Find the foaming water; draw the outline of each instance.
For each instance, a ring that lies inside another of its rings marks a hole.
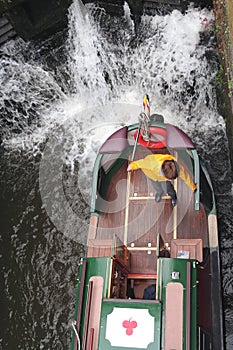
[[[84,251],[89,211],[89,200],[93,163],[100,144],[115,130],[121,126],[136,122],[141,109],[142,97],[146,91],[151,97],[151,111],[164,114],[165,121],[180,126],[193,138],[206,162],[214,182],[220,214],[220,227],[231,232],[233,226],[228,212],[224,211],[232,199],[227,145],[224,121],[217,111],[214,84],[217,66],[212,35],[212,25],[213,15],[211,11],[190,8],[184,16],[177,10],[166,16],[143,16],[136,33],[127,4],[123,18],[111,17],[102,9],[93,5],[82,7],[78,1],[74,1],[69,10],[69,28],[67,40],[58,46],[56,40],[35,45],[18,40],[10,42],[1,49],[0,79],[2,88],[0,96],[2,148],[2,159],[1,176],[4,180],[3,197],[7,203],[3,209],[5,236],[1,236],[4,262],[5,291],[3,297],[10,312],[4,311],[6,330],[2,344],[8,349],[63,349],[68,346],[70,337],[70,323],[74,307],[75,279],[77,275],[79,257]],[[224,288],[227,301],[231,294],[230,269],[228,259],[229,235],[222,234],[221,240],[223,248]],[[227,314],[228,326],[232,312],[227,303]],[[229,345],[231,337],[229,332],[228,340]]]
[[[20,108],[15,115],[15,108],[6,111],[14,115],[13,120],[14,128],[11,136],[8,129],[6,144],[14,147],[33,148],[37,152],[39,143],[43,143],[52,131],[59,126],[72,130],[71,137],[73,144],[77,144],[78,140],[75,136],[92,126],[113,120],[120,123],[129,123],[136,120],[137,116],[130,114],[127,104],[128,118],[123,114],[110,116],[105,110],[105,104],[118,103],[134,104],[140,107],[143,94],[148,91],[151,98],[153,111],[164,113],[166,121],[182,126],[187,130],[191,130],[196,126],[204,132],[214,126],[219,125],[224,128],[223,120],[216,111],[213,83],[217,68],[215,61],[209,62],[206,58],[208,49],[203,38],[209,36],[208,29],[203,26],[203,18],[207,18],[210,23],[213,18],[212,13],[206,10],[190,9],[185,16],[178,11],[166,16],[143,16],[139,34],[136,38],[134,31],[134,26],[129,16],[126,8],[124,19],[115,19],[113,31],[112,21],[105,13],[91,6],[89,11],[84,14],[78,1],[74,1],[70,9],[70,22],[69,37],[67,43],[67,60],[71,92],[65,95],[57,85],[53,75],[43,67],[22,61],[17,64],[18,70],[12,64],[12,57],[8,64],[15,77],[6,91],[4,100],[15,100],[15,89],[19,100],[24,104],[25,116],[20,115]],[[39,118],[39,126],[30,125],[31,111]],[[98,105],[103,105],[102,111],[95,111]],[[14,129],[21,133],[18,137],[14,136]],[[105,28],[100,26],[105,20]],[[19,74],[18,69],[26,73]]]

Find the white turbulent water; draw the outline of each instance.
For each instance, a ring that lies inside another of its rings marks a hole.
[[[125,17],[116,26],[118,31],[114,43],[110,34],[103,31],[91,15],[94,11],[92,6],[84,17],[78,1],[74,1],[70,9],[69,16],[70,21],[69,36],[67,43],[67,59],[70,78],[74,83],[74,89],[71,95],[63,93],[52,73],[42,66],[37,65],[35,61],[27,62],[19,57],[15,61],[11,54],[12,47],[5,47],[6,52],[10,52],[9,62],[4,65],[0,75],[1,85],[5,87],[2,92],[2,101],[11,100],[24,103],[26,112],[23,121],[21,115],[14,115],[14,126],[21,131],[18,137],[9,129],[4,143],[9,147],[20,147],[37,150],[38,144],[44,142],[57,127],[64,127],[68,133],[72,144],[77,146],[80,134],[93,126],[111,122],[128,124],[138,119],[134,109],[132,114],[126,104],[125,113],[116,113],[113,108],[110,114],[105,112],[105,106],[114,103],[133,104],[140,107],[144,92],[150,93],[152,111],[164,113],[166,121],[182,126],[187,131],[198,126],[203,133],[208,132],[211,127],[219,125],[224,128],[223,120],[216,111],[215,98],[213,91],[213,81],[217,71],[217,67],[210,66],[206,58],[206,44],[200,44],[200,36],[204,31],[213,30],[211,25],[206,29],[203,19],[207,18],[209,22],[214,18],[212,12],[205,10],[190,9],[184,16],[178,10],[167,16],[146,16],[142,18],[140,39],[136,46],[131,43],[134,36],[134,26],[129,15],[129,9],[125,5]],[[28,124],[32,107],[39,119],[39,127]],[[69,156],[71,163],[77,155],[76,151]],[[98,18],[99,22],[105,14],[101,10]],[[96,107],[102,105],[102,110],[97,114]]]
[[[0,108],[3,112],[1,124],[3,144],[7,152],[19,151],[24,155],[41,157],[39,186],[42,203],[55,227],[68,239],[84,243],[87,229],[88,206],[91,182],[91,174],[95,157],[101,143],[119,126],[136,122],[141,108],[144,92],[150,95],[152,112],[163,113],[165,121],[182,127],[190,136],[194,136],[196,144],[203,154],[207,156],[207,162],[213,166],[212,154],[216,153],[221,160],[215,164],[214,176],[221,179],[218,191],[228,174],[228,159],[221,159],[219,143],[226,149],[225,126],[223,118],[217,113],[214,80],[217,73],[217,62],[211,58],[213,51],[211,38],[213,13],[206,9],[190,8],[185,14],[175,11],[165,16],[143,16],[136,36],[128,5],[124,6],[125,13],[123,18],[110,18],[103,10],[92,5],[85,8],[75,0],[69,9],[69,29],[63,69],[66,73],[66,79],[58,79],[58,72],[49,68],[37,57],[39,53],[35,50],[30,60],[25,54],[28,45],[19,40],[7,44],[1,50],[0,80],[2,88],[0,94]],[[58,349],[62,348],[59,336],[64,328],[68,338],[67,328],[61,316],[64,309],[56,296],[60,310],[52,301],[48,319],[39,316],[44,328],[50,327],[51,342],[47,336],[40,340],[40,348],[54,348],[56,343]],[[40,305],[51,299],[48,285],[53,283],[48,269],[45,273],[43,267],[49,260],[49,244],[44,250],[41,243],[32,257],[31,262],[37,275],[40,294],[37,298]],[[56,241],[56,233],[50,229],[47,220],[42,226],[47,240],[62,257],[52,262],[57,280],[67,257],[63,257],[62,253],[65,244],[71,262],[75,259],[70,243]],[[14,227],[15,233],[12,237],[13,246],[17,250],[18,264],[24,263],[25,249],[19,238],[21,224],[33,207],[29,206],[22,216],[20,223]],[[32,331],[28,330],[31,339],[36,337],[38,315],[34,314]],[[64,164],[70,168],[71,182],[67,182],[64,192]],[[26,304],[30,315],[33,303],[30,291]],[[34,216],[35,224],[31,224],[35,236],[40,221]],[[77,161],[79,165],[78,178],[74,177]],[[59,328],[54,326],[59,318]],[[41,261],[41,265],[36,265],[36,261]],[[28,275],[28,284],[32,283]],[[65,291],[73,296],[69,289]]]
[[[182,126],[190,135],[197,127],[201,135],[211,134],[212,129],[224,129],[224,121],[216,111],[213,83],[217,70],[206,60],[206,43],[200,43],[200,36],[213,29],[211,24],[206,29],[206,18],[209,24],[213,19],[213,12],[206,10],[191,9],[184,15],[177,10],[166,16],[143,16],[140,28],[140,35],[136,42],[134,25],[130,17],[129,8],[125,4],[125,16],[117,23],[112,23],[109,33],[103,30],[99,24],[106,14],[100,9],[94,20],[92,13],[97,13],[95,6],[90,6],[88,11],[84,10],[78,1],[74,1],[69,12],[69,37],[67,41],[67,66],[73,85],[73,93],[65,94],[57,83],[52,73],[34,61],[27,62],[19,57],[16,63],[11,53],[8,64],[4,65],[0,75],[1,85],[5,86],[1,102],[5,104],[5,100],[16,101],[24,105],[24,115],[12,105],[13,123],[4,136],[6,147],[20,148],[36,154],[40,151],[40,145],[47,141],[50,147],[51,139],[54,146],[54,134],[57,143],[63,142],[63,159],[73,167],[75,160],[83,161],[81,169],[84,174],[91,172],[96,153],[101,142],[119,125],[132,123],[136,121],[141,108],[142,98],[145,92],[149,93],[151,100],[151,108],[153,112],[163,113],[167,122]],[[93,127],[100,126],[97,132],[92,131]],[[201,137],[198,141],[202,144],[206,141]],[[15,136],[14,129],[20,130],[19,134]],[[91,184],[82,185],[82,191]],[[82,152],[80,152],[80,137],[82,142]],[[4,49],[11,51],[12,47]]]

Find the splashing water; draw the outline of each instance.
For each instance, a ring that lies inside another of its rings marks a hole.
[[[128,5],[124,6],[125,13],[123,17],[111,17],[102,9],[93,4],[83,7],[75,0],[69,9],[69,29],[66,43],[51,51],[44,43],[35,45],[18,40],[10,42],[1,48],[0,78],[2,89],[0,95],[2,145],[4,149],[3,174],[6,179],[4,184],[9,189],[6,195],[10,203],[6,208],[8,238],[3,238],[3,246],[12,252],[12,257],[5,256],[5,276],[8,304],[11,313],[5,342],[9,348],[15,348],[14,341],[18,343],[18,348],[63,349],[68,346],[70,334],[67,322],[72,317],[75,286],[74,278],[77,274],[78,256],[82,252],[87,232],[89,195],[93,163],[100,144],[119,126],[136,122],[141,109],[142,98],[145,92],[149,93],[151,100],[151,110],[164,115],[165,121],[182,127],[194,140],[205,159],[212,176],[217,193],[222,194],[230,192],[231,184],[229,172],[229,161],[224,121],[217,111],[214,81],[217,70],[217,63],[212,35],[212,25],[213,15],[211,11],[190,8],[185,15],[176,10],[165,16],[143,16],[135,35],[135,26],[131,19]],[[12,280],[18,281],[19,290],[15,292]],[[13,207],[17,214],[13,217],[9,217]],[[229,291],[229,282],[225,280],[224,284]],[[23,322],[19,321],[23,313]],[[17,326],[11,327],[11,322]]]
[[[14,147],[38,148],[38,144],[43,142],[55,128],[61,126],[73,131],[70,136],[72,145],[78,144],[78,138],[74,136],[84,132],[88,132],[88,128],[112,120],[119,123],[129,123],[136,120],[137,116],[130,113],[130,108],[126,107],[127,114],[110,115],[105,113],[105,104],[118,103],[134,104],[140,107],[143,94],[148,91],[151,98],[153,111],[164,113],[166,121],[181,124],[187,131],[198,126],[204,132],[217,125],[223,128],[223,121],[216,111],[213,83],[217,68],[215,61],[209,62],[206,57],[206,42],[202,42],[201,37],[209,34],[203,26],[202,18],[208,18],[209,23],[212,19],[212,13],[206,10],[190,9],[185,16],[177,10],[166,16],[143,17],[140,27],[140,35],[135,37],[133,24],[127,13],[127,6],[124,19],[114,19],[114,31],[112,20],[105,13],[92,6],[89,12],[84,17],[79,2],[74,1],[70,9],[70,25],[67,49],[69,80],[72,92],[64,96],[52,74],[36,64],[19,61],[16,68],[9,59],[8,65],[14,76],[4,94],[3,101],[22,102],[27,121],[22,122],[20,107],[17,115],[7,107],[7,113],[12,112],[14,128],[5,141],[6,146],[10,144]],[[39,127],[33,128],[27,125],[35,113],[39,119]],[[5,68],[2,81],[10,74]],[[104,17],[107,28],[100,28]],[[14,129],[21,133],[18,137],[14,137]],[[102,110],[96,113],[96,106],[103,106]],[[94,22],[95,14],[99,22]],[[25,73],[19,75],[18,70]]]
[[[143,94],[148,90],[152,103],[152,111],[163,113],[167,122],[182,126],[190,135],[197,128],[202,135],[208,135],[217,128],[224,129],[223,120],[216,111],[213,83],[217,68],[216,61],[207,62],[206,53],[206,43],[200,36],[210,37],[209,32],[203,25],[202,18],[207,18],[210,24],[213,14],[206,10],[190,9],[185,16],[177,10],[166,16],[143,16],[140,28],[140,35],[135,37],[134,26],[130,17],[128,8],[125,4],[125,17],[113,20],[101,10],[92,5],[89,9],[89,13],[85,12],[78,1],[74,1],[69,12],[69,35],[67,43],[67,68],[69,76],[70,93],[65,95],[56,83],[53,75],[34,62],[29,64],[21,60],[17,65],[26,74],[18,74],[16,68],[9,63],[18,83],[13,79],[5,94],[9,94],[2,101],[15,101],[15,93],[23,106],[23,115],[17,104],[18,111],[6,109],[7,115],[13,115],[13,129],[7,128],[5,143],[6,147],[29,149],[35,154],[41,150],[41,145],[55,133],[58,143],[62,142],[64,150],[63,159],[74,167],[74,160],[87,159],[87,155],[93,155],[90,170],[97,151],[93,139],[89,137],[89,129],[114,120],[113,128],[104,134],[99,134],[101,141],[118,126],[136,121],[139,109],[134,108],[130,105],[140,106]],[[80,154],[80,139],[82,139],[82,154]],[[25,86],[25,90],[21,90],[20,86]],[[19,134],[15,137],[15,128]],[[200,147],[206,141],[202,139]],[[33,87],[28,89],[28,85]]]

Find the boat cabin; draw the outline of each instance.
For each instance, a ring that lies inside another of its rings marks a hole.
[[[139,250],[138,259],[145,263],[144,270],[140,265],[138,271],[133,265],[131,270],[131,251],[119,241],[118,237],[114,237],[112,244],[108,241],[104,247],[92,246],[88,254],[95,255],[101,250],[101,257],[88,257],[82,260],[79,279],[80,294],[84,293],[83,300],[89,312],[82,321],[81,315],[77,322],[83,326],[84,337],[86,344],[86,349],[135,349],[136,345],[140,349],[161,349],[161,341],[164,341],[164,349],[183,349],[183,342],[185,341],[187,349],[196,349],[197,327],[192,326],[197,320],[196,306],[197,302],[197,269],[198,259],[203,260],[203,248],[201,239],[186,240],[188,239],[173,240],[170,249],[162,249],[149,247]],[[149,299],[147,299],[146,290],[153,289],[149,294]],[[158,234],[158,243],[163,242]],[[88,282],[88,289],[83,285]],[[160,257],[160,255],[166,255],[171,257]],[[162,318],[166,320],[164,326]],[[96,249],[96,254],[92,252]],[[146,269],[147,264],[150,268]]]

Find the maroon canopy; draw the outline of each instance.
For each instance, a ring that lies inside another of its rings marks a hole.
[[[186,148],[193,149],[196,147],[195,146],[191,140],[182,130],[175,126],[170,124],[167,124],[166,126],[166,130],[167,134],[166,137],[167,142],[167,146],[171,148],[181,149]]]
[[[101,147],[99,151],[99,153],[114,153],[123,152],[127,145],[128,144],[127,139],[127,130],[128,130],[127,126],[124,127],[118,130],[109,137]]]

